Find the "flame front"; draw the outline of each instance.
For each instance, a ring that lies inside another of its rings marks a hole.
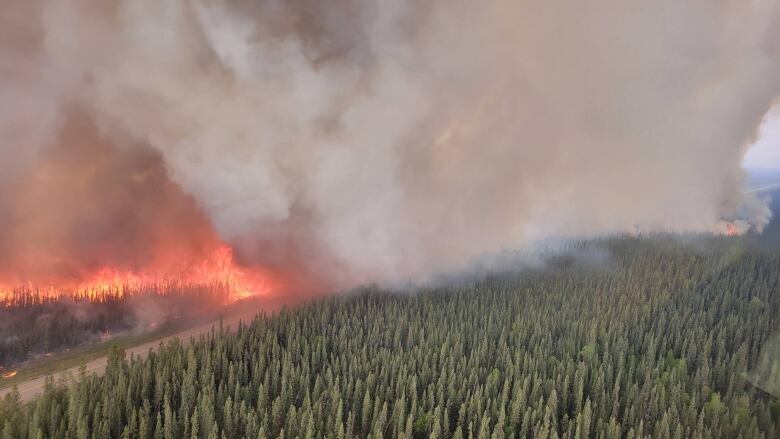
[[[53,281],[42,283],[29,280],[21,284],[7,283],[0,284],[0,301],[4,301],[20,289],[34,291],[43,296],[52,297],[67,295],[97,299],[106,295],[123,295],[129,292],[142,292],[146,290],[175,287],[207,288],[211,286],[226,287],[230,301],[251,296],[268,294],[274,291],[278,285],[272,273],[259,267],[243,267],[236,263],[232,247],[222,244],[199,260],[184,265],[167,263],[138,270],[124,270],[109,266],[102,267],[77,279]]]

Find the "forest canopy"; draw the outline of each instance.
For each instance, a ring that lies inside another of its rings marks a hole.
[[[397,293],[370,288],[259,317],[231,332],[221,327],[191,343],[173,341],[144,359],[126,358],[120,350],[112,353],[105,376],[85,375],[49,383],[42,398],[23,404],[14,393],[0,402],[0,425],[5,438],[74,437],[168,438],[387,437],[422,438],[556,437],[583,438],[777,437],[780,432],[780,407],[772,380],[778,380],[778,356],[766,351],[780,332],[780,252],[751,245],[748,239],[712,238],[686,243],[667,237],[624,237],[577,244],[570,251],[549,259],[545,266],[443,287]],[[595,248],[607,253],[605,261],[580,256]]]

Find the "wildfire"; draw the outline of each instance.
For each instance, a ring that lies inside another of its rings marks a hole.
[[[7,379],[9,379],[17,375],[17,371],[13,370],[15,371],[10,371],[2,374],[2,378]]]
[[[718,235],[732,237],[740,236],[748,232],[751,226],[746,222],[741,220],[724,220],[719,222],[713,232]]]
[[[239,266],[235,261],[232,248],[226,245],[220,245],[202,259],[182,267],[175,264],[167,264],[161,267],[152,267],[137,271],[119,269],[112,267],[104,267],[75,281],[52,282],[43,285],[28,281],[23,288],[35,291],[44,296],[56,296],[67,294],[97,298],[107,294],[122,295],[130,291],[142,291],[150,287],[179,285],[184,286],[202,286],[219,285],[228,289],[230,298],[234,300],[251,296],[267,294],[273,291],[276,286],[272,274],[257,267],[247,268]],[[0,284],[0,301],[9,296],[14,290],[19,289],[20,285]]]

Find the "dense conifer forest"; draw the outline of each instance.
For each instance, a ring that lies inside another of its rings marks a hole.
[[[48,384],[45,395],[26,405],[11,393],[0,404],[2,438],[353,438],[357,437],[450,438],[761,438],[780,437],[780,404],[777,399],[778,352],[770,352],[780,331],[780,252],[747,244],[740,238],[707,238],[684,241],[663,237],[637,238],[624,237],[581,244],[548,260],[544,266],[444,287],[398,293],[369,289],[317,301],[271,315],[262,315],[233,332],[220,328],[192,343],[173,342],[142,360],[113,351],[105,377],[86,375]]]
[[[178,319],[189,318],[218,307],[226,302],[229,292],[228,286],[220,284],[204,285],[191,285],[172,283],[163,283],[130,289],[121,287],[95,292],[65,292],[54,294],[32,289],[16,289],[0,296],[0,368],[9,368],[15,363],[35,356],[105,338],[111,334],[124,331],[144,331]]]

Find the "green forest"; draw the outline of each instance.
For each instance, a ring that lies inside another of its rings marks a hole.
[[[210,438],[622,438],[780,438],[780,369],[780,252],[737,238],[674,238],[659,236],[612,238],[576,244],[537,267],[439,287],[417,288],[401,292],[366,288],[258,317],[233,331],[221,327],[193,342],[172,342],[140,361],[113,350],[105,376],[86,375],[50,381],[43,396],[30,403],[21,403],[15,393],[0,402],[1,438]]]

